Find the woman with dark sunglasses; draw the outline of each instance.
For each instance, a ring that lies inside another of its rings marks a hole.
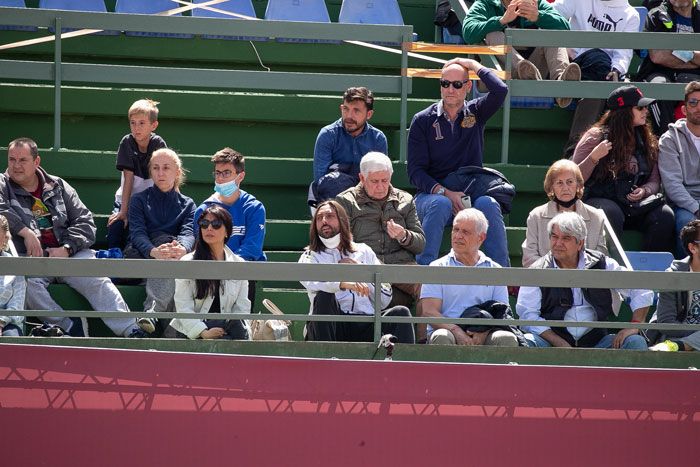
[[[618,239],[622,236],[624,227],[643,232],[642,249],[646,251],[672,251],[674,243],[674,213],[662,198],[655,199],[661,191],[660,175],[658,165],[658,141],[648,121],[648,106],[656,100],[644,97],[636,86],[628,85],[615,89],[607,99],[608,110],[581,138],[575,149],[572,159],[580,168],[585,184],[583,202],[603,210]]]
[[[224,318],[223,314],[249,313],[252,305],[247,297],[248,280],[176,279],[175,292],[175,301],[176,313],[200,313],[207,315],[200,320],[174,318],[170,324],[178,333],[178,337],[186,337],[190,339],[249,339],[250,335],[248,325],[244,320],[228,319]],[[199,232],[193,252],[182,257],[182,261],[197,260],[243,262],[244,260],[232,252],[225,244],[232,233],[232,219],[228,211],[217,205],[213,204],[205,208],[198,220]]]

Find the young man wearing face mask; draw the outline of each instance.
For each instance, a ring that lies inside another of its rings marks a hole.
[[[299,263],[312,264],[382,264],[373,251],[367,244],[354,242],[347,213],[343,207],[335,200],[328,200],[319,204],[313,218],[310,229],[310,243],[299,259]],[[373,284],[361,282],[300,281],[306,289],[311,303],[310,314],[319,315],[374,315],[375,288]],[[374,330],[373,323],[332,322],[328,321],[315,321],[307,323],[305,339],[315,341],[373,342]],[[382,325],[382,333],[394,334],[400,343],[415,343],[414,327],[409,323],[388,323]],[[410,317],[409,309],[400,305],[386,309],[391,302],[392,294],[391,284],[382,284],[380,296],[382,315]]]
[[[247,261],[267,261],[266,256],[263,251],[263,246],[265,234],[266,214],[263,204],[250,194],[240,188],[245,176],[245,163],[244,156],[233,149],[226,147],[216,152],[211,160],[215,164],[213,173],[215,184],[215,192],[199,206],[194,215],[194,231],[198,232],[198,219],[205,208],[212,203],[216,203],[228,210],[233,220],[233,233],[226,244],[233,252]],[[255,281],[249,281],[249,292],[248,297],[253,304],[255,296]]]

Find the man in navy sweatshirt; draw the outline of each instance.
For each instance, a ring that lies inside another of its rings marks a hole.
[[[453,215],[465,207],[462,200],[465,192],[448,190],[440,181],[463,166],[483,167],[484,129],[487,121],[501,106],[507,94],[507,86],[493,71],[470,59],[458,58],[449,61],[444,65],[440,82],[441,100],[415,115],[410,126],[408,149],[408,174],[411,184],[417,188],[415,203],[426,237],[426,248],[417,258],[418,264],[428,264],[437,258],[445,226],[452,222]],[[471,200],[472,206],[483,212],[488,221],[487,237],[483,246],[486,255],[505,267],[510,266],[504,222],[500,204],[490,196],[482,196]],[[469,101],[465,100],[472,87],[469,77],[469,71],[476,73],[490,91],[487,95]]]

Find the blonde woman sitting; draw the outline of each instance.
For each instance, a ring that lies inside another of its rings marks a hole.
[[[548,222],[560,212],[571,211],[578,213],[583,219],[587,228],[586,248],[596,250],[608,254],[604,224],[605,215],[603,211],[586,204],[581,201],[584,189],[584,182],[582,174],[577,164],[567,159],[561,159],[551,165],[546,174],[544,182],[544,189],[550,201],[533,209],[528,215],[527,224],[526,238],[522,245],[523,254],[522,259],[523,267],[529,267],[551,249],[547,227]]]

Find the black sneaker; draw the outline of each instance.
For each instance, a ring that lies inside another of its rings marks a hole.
[[[127,337],[130,338],[145,338],[149,337],[149,335],[141,329],[135,327]]]
[[[85,329],[84,324],[82,318],[71,318],[72,323],[73,323],[70,329],[67,334],[68,336],[73,337],[86,337]]]

